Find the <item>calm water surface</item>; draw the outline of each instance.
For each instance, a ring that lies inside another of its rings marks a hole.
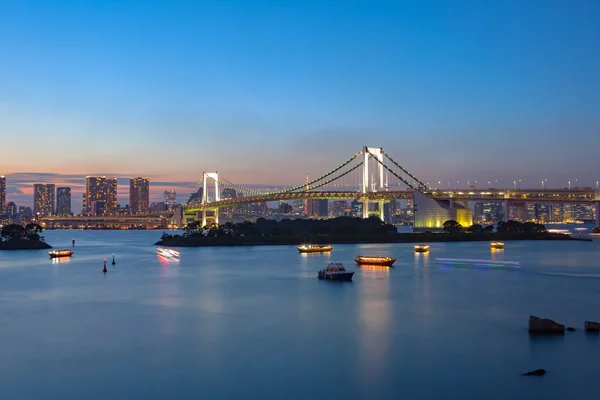
[[[179,263],[158,258],[153,245],[161,231],[47,231],[44,236],[56,248],[70,248],[72,237],[77,240],[72,259],[50,260],[46,251],[0,252],[0,399],[232,399],[255,398],[269,399],[528,398],[584,398],[600,391],[600,337],[578,331],[559,338],[529,339],[526,322],[530,314],[548,317],[581,329],[585,319],[600,320],[600,242],[507,242],[505,250],[492,253],[487,243],[432,243],[430,255],[414,254],[411,244],[365,245],[337,245],[330,255],[299,255],[293,246],[198,248],[182,248]],[[435,257],[502,259],[522,262],[521,270],[444,267],[436,264]],[[347,268],[356,272],[353,283],[319,282],[315,273],[329,261],[345,262]],[[398,259],[394,268],[361,268],[351,262],[357,254],[391,255]],[[546,377],[521,377],[518,373],[539,368],[548,369]],[[109,273],[102,274],[102,259],[107,258]],[[116,266],[110,265],[112,252],[116,254]]]

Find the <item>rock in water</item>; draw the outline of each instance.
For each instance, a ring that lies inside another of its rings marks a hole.
[[[529,317],[528,328],[530,334],[564,334],[565,326],[554,321],[549,319],[541,318],[532,315]]]
[[[532,371],[522,374],[524,376],[541,376],[545,375],[546,371],[545,369],[539,369]]]
[[[600,323],[591,321],[585,321],[585,331],[588,332],[600,332]]]
[[[576,328],[571,327],[567,327],[566,330],[567,331],[573,332],[576,331]]]

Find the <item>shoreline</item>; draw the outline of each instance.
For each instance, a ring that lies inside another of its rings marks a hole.
[[[574,238],[568,235],[551,233],[519,234],[454,234],[436,233],[432,234],[418,233],[406,233],[387,237],[383,236],[371,237],[331,237],[321,236],[280,238],[276,237],[271,237],[256,239],[233,237],[193,237],[187,238],[180,236],[158,241],[154,245],[174,247],[201,247],[224,246],[258,246],[281,245],[298,245],[302,243],[337,244],[379,244],[402,243],[424,243],[457,242],[498,241],[520,241],[524,240],[563,241],[582,241],[591,242],[593,239],[579,238]]]
[[[0,250],[12,251],[21,250],[43,250],[52,249],[52,246],[51,246],[45,242],[39,241],[19,241],[15,242],[0,242]]]

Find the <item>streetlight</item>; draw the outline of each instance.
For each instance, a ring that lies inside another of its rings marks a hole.
[[[568,181],[568,188],[570,191],[571,187],[571,181]]]
[[[514,188],[516,191],[516,181],[513,181]]]
[[[598,191],[599,181],[596,181],[596,186]]]

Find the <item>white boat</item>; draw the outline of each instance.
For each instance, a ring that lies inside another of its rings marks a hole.
[[[350,272],[346,271],[342,263],[329,263],[327,268],[323,269],[318,272],[318,278],[323,279],[341,281],[351,281],[354,274],[354,272]]]
[[[168,258],[178,258],[180,257],[180,253],[178,251],[171,249],[158,247],[156,250],[158,255]]]

